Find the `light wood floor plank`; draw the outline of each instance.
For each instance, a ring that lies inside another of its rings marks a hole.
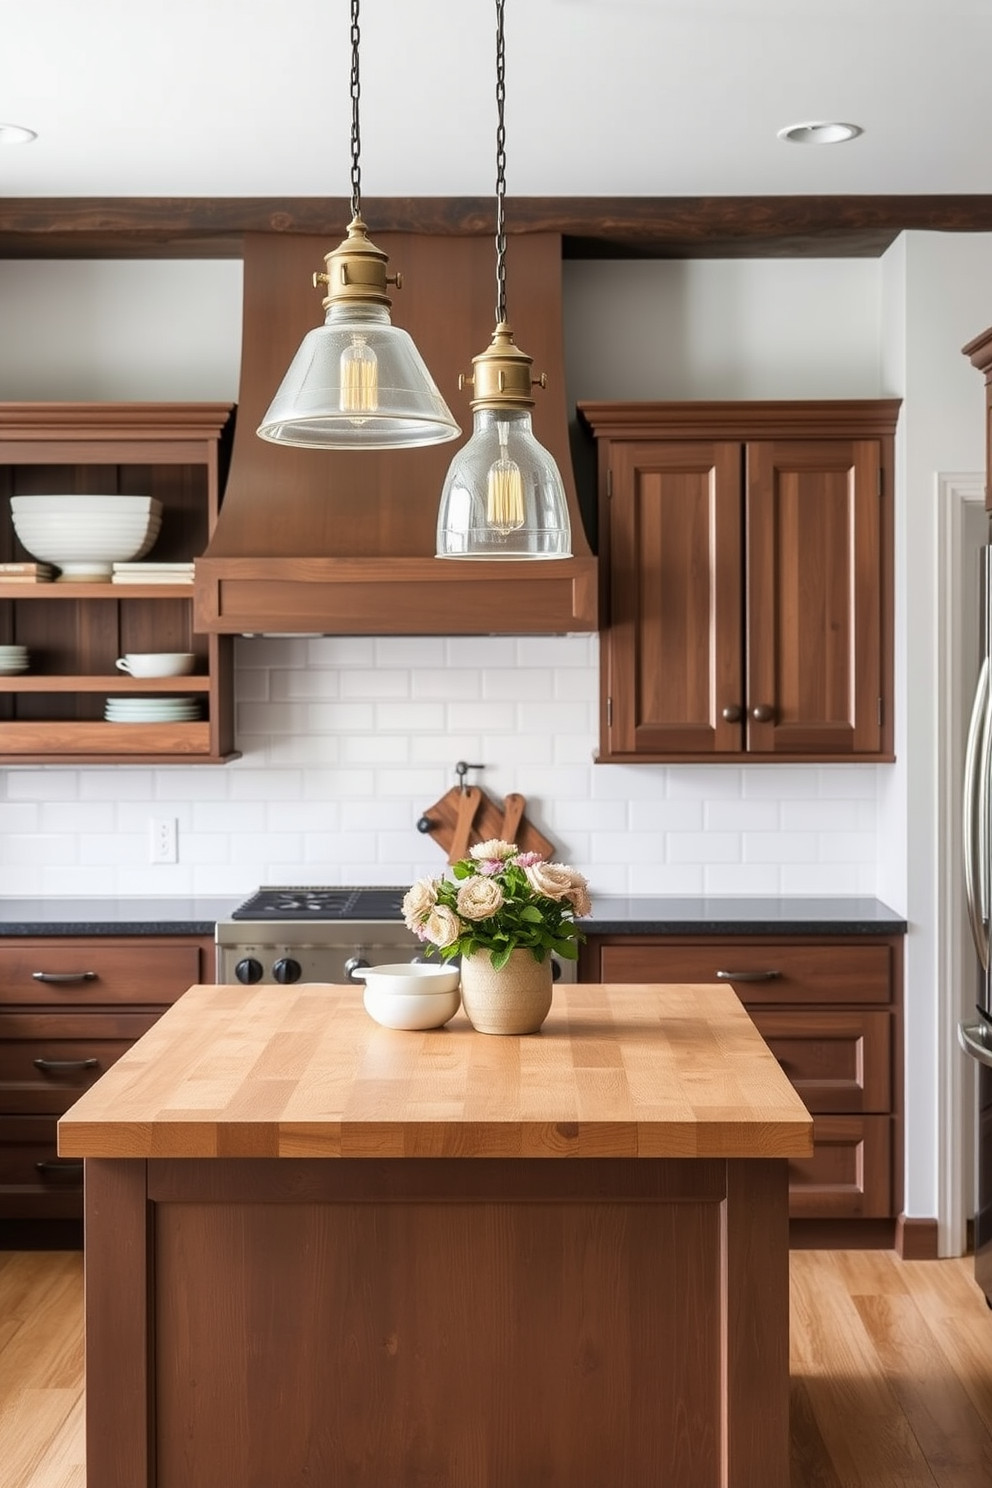
[[[992,1315],[974,1281],[971,1259],[903,1263],[891,1252],[793,1252],[791,1258],[791,1488],[992,1488]],[[85,1488],[82,1344],[82,1256],[77,1252],[0,1253],[0,1488]]]

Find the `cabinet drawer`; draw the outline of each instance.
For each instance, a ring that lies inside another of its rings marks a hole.
[[[120,942],[84,938],[77,940],[30,940],[0,943],[0,1004],[59,1006],[123,1004],[170,1004],[189,987],[204,980],[202,969],[209,964],[204,950],[212,943],[139,938]]]
[[[78,1218],[82,1213],[83,1164],[81,1160],[60,1159],[57,1154],[57,1122],[55,1117],[42,1116],[0,1117],[0,1218],[28,1217],[35,1218]]]
[[[729,982],[745,1005],[823,1003],[888,1003],[892,994],[890,947],[883,945],[796,944],[746,940],[689,945],[650,943],[604,944],[600,949],[600,979],[605,983],[688,983]]]
[[[92,1084],[157,1020],[157,1014],[106,1014],[86,1012],[0,1014],[0,1111],[23,1114],[62,1114]]]
[[[789,1211],[792,1218],[890,1217],[892,1213],[892,1131],[890,1118],[882,1115],[866,1116],[819,1116],[814,1119],[814,1153],[810,1159],[789,1159]]]
[[[810,1113],[889,1113],[891,1102],[891,1048],[892,1016],[888,1011],[853,1009],[846,1011],[811,1009],[792,1011],[751,1008],[750,1016]]]

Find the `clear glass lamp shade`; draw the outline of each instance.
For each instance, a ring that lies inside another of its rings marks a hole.
[[[555,461],[534,437],[529,411],[484,408],[475,410],[473,434],[451,463],[443,488],[438,519],[436,557],[493,560],[558,559],[571,557],[571,526],[563,483]]]
[[[455,439],[461,432],[408,333],[390,322],[388,311],[380,305],[330,305],[323,324],[306,334],[257,432],[265,440],[300,447],[348,449],[383,449],[425,446]]]

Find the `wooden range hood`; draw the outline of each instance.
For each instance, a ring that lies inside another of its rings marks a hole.
[[[249,232],[244,239],[244,314],[240,394],[230,470],[218,521],[205,555],[196,561],[195,626],[200,633],[451,634],[543,634],[595,630],[597,623],[596,561],[590,550],[578,506],[570,454],[563,371],[561,236],[551,232],[512,236],[508,250],[509,316],[521,346],[533,358],[535,375],[548,374],[547,390],[537,389],[533,420],[536,438],[555,456],[565,482],[573,530],[573,559],[511,563],[435,559],[435,524],[443,481],[457,443],[403,451],[339,452],[282,447],[259,439],[255,432],[304,334],[321,320],[320,298],[312,289],[312,275],[333,243],[313,236]],[[471,357],[488,345],[494,325],[495,279],[491,237],[372,232],[405,284],[394,296],[394,320],[410,332],[467,438],[473,425],[468,393],[457,389],[458,373],[471,371]]]

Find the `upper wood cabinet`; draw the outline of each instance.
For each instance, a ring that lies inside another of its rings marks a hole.
[[[26,645],[31,668],[22,674],[0,676],[0,764],[36,762],[89,763],[218,763],[234,757],[232,640],[195,631],[193,583],[19,583],[0,578],[0,642]],[[151,495],[162,501],[162,526],[149,560],[186,562],[201,555],[217,521],[221,495],[221,453],[233,416],[228,404],[82,404],[0,403],[0,560],[29,559],[12,528],[10,498],[17,495],[91,493]],[[200,717],[185,722],[109,722],[103,717],[108,696],[170,695],[197,698]],[[198,660],[193,675],[140,680],[123,674],[114,663],[124,652],[194,652]]]
[[[782,403],[581,403],[579,412],[598,443],[602,641],[600,761],[624,762],[763,759],[835,761],[893,759],[893,446],[899,400]]]

